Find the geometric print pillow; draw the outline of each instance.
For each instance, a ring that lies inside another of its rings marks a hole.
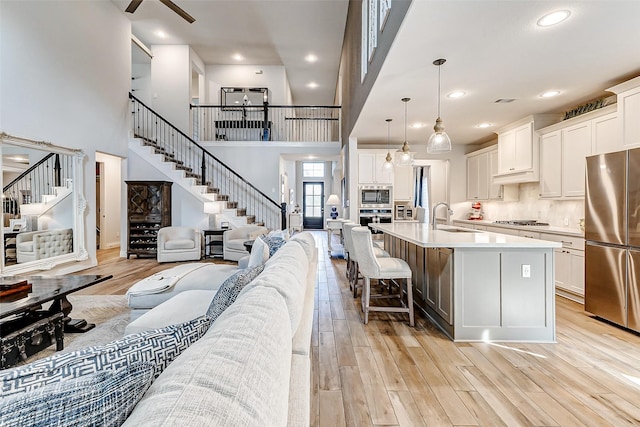
[[[8,427],[43,426],[118,426],[123,423],[151,384],[153,380],[154,371],[153,366],[147,363],[139,363],[116,370],[106,370],[72,379],[68,379],[41,387],[28,393],[22,393],[2,398],[0,402],[0,425]]]
[[[252,268],[242,269],[225,280],[216,293],[211,302],[206,315],[213,322],[219,317],[226,308],[233,304],[244,287],[259,275],[264,270],[264,263]]]
[[[108,369],[117,369],[141,362],[152,364],[154,379],[183,351],[206,333],[212,320],[206,316],[202,316],[188,322],[130,335],[101,346],[89,347],[67,353],[60,353],[29,364],[0,372],[0,396],[6,396],[18,393],[29,392],[40,387],[66,379],[99,372]]]
[[[268,235],[263,235],[259,238],[264,241],[269,247],[269,257],[273,256],[277,250],[288,242],[282,237],[276,236],[270,234]]]

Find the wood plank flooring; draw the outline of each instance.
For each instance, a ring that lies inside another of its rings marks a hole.
[[[313,232],[320,254],[316,295],[316,306],[312,337],[311,426],[322,426],[629,426],[640,425],[640,336],[587,316],[580,305],[560,297],[556,297],[557,331],[558,342],[554,344],[489,343],[453,343],[423,316],[417,314],[415,328],[408,327],[407,314],[371,313],[369,325],[361,324],[359,300],[353,298],[345,278],[345,260],[327,257],[325,232]],[[153,259],[118,259],[118,250],[100,251],[99,266],[79,274],[113,274],[115,278],[81,292],[87,294],[124,294],[130,285],[141,278],[176,264],[159,264]]]

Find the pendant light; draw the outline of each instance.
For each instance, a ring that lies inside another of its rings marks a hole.
[[[441,82],[440,73],[441,67],[446,61],[446,59],[438,59],[433,62],[434,65],[438,67],[438,116],[434,128],[434,132],[430,137],[427,144],[427,152],[429,153],[436,154],[451,151],[451,141],[444,129],[445,129],[444,125],[440,116],[440,92]]]
[[[396,164],[404,166],[408,165],[409,166],[413,165],[414,153],[410,151],[410,148],[407,139],[407,104],[410,98],[402,98],[401,101],[405,103],[404,124],[404,141],[402,146],[396,153]]]
[[[385,161],[384,166],[385,169],[389,169],[393,168],[393,159],[391,155],[389,150],[390,134],[390,122],[393,120],[389,118],[389,119],[384,120],[387,122],[387,150],[388,150]]]

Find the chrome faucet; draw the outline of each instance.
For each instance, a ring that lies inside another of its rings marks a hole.
[[[439,206],[443,205],[447,207],[447,223],[449,218],[449,216],[454,213],[453,212],[447,202],[440,202],[436,204],[435,204],[432,211],[432,229],[435,230],[437,229],[436,216],[436,211]]]

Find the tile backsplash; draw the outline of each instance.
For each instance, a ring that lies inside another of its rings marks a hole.
[[[539,198],[539,183],[534,183],[519,184],[519,201],[515,202],[491,201],[482,202],[484,219],[489,221],[523,219],[535,219],[541,222],[546,222],[553,226],[579,229],[579,219],[584,218],[584,199],[572,200],[548,200]],[[452,207],[454,211],[454,217],[458,219],[466,219],[468,214],[471,210],[471,201],[455,203]]]

